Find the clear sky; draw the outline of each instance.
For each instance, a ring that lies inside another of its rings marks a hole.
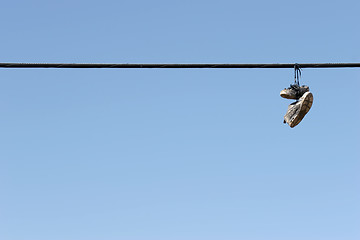
[[[301,123],[293,129],[282,123],[289,101],[280,97],[279,92],[293,81],[293,69],[0,69],[0,240],[7,240],[241,240],[360,240],[360,143],[359,110],[360,69],[303,69],[301,84],[308,84],[314,95],[313,107]],[[359,0],[330,1],[249,1],[229,0],[135,1],[103,0],[21,1],[2,1],[0,11],[1,29],[0,62],[159,63],[257,63],[360,62]]]

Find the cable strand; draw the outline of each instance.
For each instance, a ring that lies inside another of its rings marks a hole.
[[[155,63],[140,63],[136,64],[124,63],[82,63],[0,63],[0,68],[236,68],[294,68],[296,65],[299,69],[302,68],[360,68],[360,63],[309,63],[293,64],[289,63],[263,64],[238,64],[234,63],[232,64],[214,63],[210,64],[198,63],[179,63],[175,64],[171,63],[161,64]]]

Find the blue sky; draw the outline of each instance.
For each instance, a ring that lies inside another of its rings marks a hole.
[[[288,105],[292,101],[280,98],[279,92],[293,81],[293,69],[0,69],[0,110],[1,114],[0,157],[0,240],[90,240],[94,239],[123,240],[207,240],[218,239],[237,240],[338,239],[357,240],[360,236],[360,197],[359,184],[360,156],[359,69],[304,69],[301,83],[309,85],[314,95],[313,107],[300,125],[293,129],[282,123]],[[3,2],[0,10],[1,30],[1,62],[157,63],[253,63],[360,62],[359,1],[169,1],[14,1]]]

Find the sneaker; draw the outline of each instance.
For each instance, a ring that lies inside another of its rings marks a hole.
[[[297,85],[293,84],[295,85],[290,85],[290,87],[288,88],[286,88],[280,92],[280,96],[287,99],[299,99],[304,93],[309,92],[309,87],[305,85],[301,86]]]
[[[299,100],[289,105],[287,112],[284,117],[284,123],[288,123],[288,125],[292,128],[298,125],[309,111],[312,105],[313,101],[313,96],[311,92],[306,92]]]

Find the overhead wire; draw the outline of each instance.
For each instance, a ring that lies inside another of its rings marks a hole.
[[[238,63],[225,64],[223,63],[0,63],[0,68],[294,68],[294,66],[298,66],[300,68],[355,68],[360,67],[360,63],[268,63],[260,64],[244,63],[246,64]]]

